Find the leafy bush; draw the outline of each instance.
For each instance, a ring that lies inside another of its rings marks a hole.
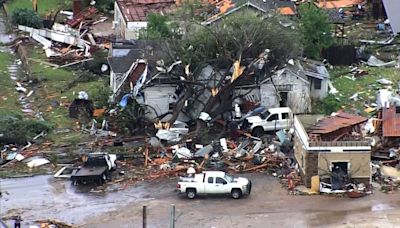
[[[53,128],[52,125],[47,122],[30,119],[24,119],[20,116],[8,116],[0,118],[0,144],[8,144],[12,143],[19,144],[25,144],[34,137],[44,131],[49,132]]]
[[[178,25],[175,23],[170,21],[169,17],[167,16],[162,15],[154,13],[150,13],[148,16],[148,24],[146,29],[142,29],[139,33],[139,39],[146,39],[155,40],[163,38],[168,38],[177,37],[178,35]]]
[[[107,57],[109,52],[100,50],[92,54],[93,59],[94,60],[85,62],[84,67],[85,65],[85,69],[87,69],[91,72],[98,75],[106,74],[107,76],[109,73],[109,68],[106,72],[102,72],[101,69],[102,65],[104,64],[108,65]]]
[[[318,102],[314,108],[314,112],[316,113],[329,115],[330,114],[339,110],[341,107],[340,103],[334,96],[330,95]]]
[[[12,15],[12,23],[16,25],[22,25],[30,27],[38,28],[42,28],[43,26],[43,22],[39,15],[31,9],[19,8],[21,9],[17,9]]]
[[[111,95],[111,91],[108,86],[104,85],[106,86],[99,87],[95,93],[94,94],[93,98],[95,107],[98,108],[108,107],[109,103],[109,98]]]
[[[107,12],[113,10],[114,8],[114,0],[96,0],[96,9],[97,7],[100,11],[104,12]]]

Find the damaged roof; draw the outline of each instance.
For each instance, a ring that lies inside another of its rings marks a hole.
[[[147,17],[149,13],[167,13],[171,7],[175,5],[175,0],[117,0],[117,4],[126,22],[130,22],[147,21]]]
[[[330,116],[323,119],[317,122],[314,126],[310,128],[310,134],[326,134],[334,132],[342,128],[353,126],[367,121],[367,118],[365,117],[360,116],[347,113],[343,112],[339,112],[334,116]]]
[[[202,24],[210,24],[213,22],[218,20],[224,16],[228,15],[237,11],[244,7],[251,7],[255,9],[264,13],[268,12],[270,10],[277,10],[277,12],[283,15],[293,15],[295,12],[295,4],[293,1],[271,0],[247,0],[245,3],[241,0],[208,0],[208,2],[216,7],[215,14],[209,16],[209,18]]]
[[[383,108],[382,112],[383,130],[383,136],[386,137],[396,137],[400,136],[400,107],[392,106],[388,108]]]
[[[351,7],[358,4],[362,3],[366,0],[320,0],[317,4],[318,7],[328,9],[337,9],[342,8]]]
[[[166,55],[165,48],[167,44],[163,42],[143,40],[139,40],[135,41],[124,41],[113,43],[110,52],[108,59],[108,62],[111,68],[114,73],[125,73],[129,70],[133,63],[135,63],[137,59],[145,59],[154,62],[162,59],[166,59]]]

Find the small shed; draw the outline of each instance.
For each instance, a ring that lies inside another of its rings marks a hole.
[[[301,69],[296,66],[291,65],[278,71],[273,75],[262,82],[260,86],[261,100],[261,105],[269,108],[282,107],[290,107],[294,113],[307,113],[311,111],[310,83],[307,79],[307,77]]]

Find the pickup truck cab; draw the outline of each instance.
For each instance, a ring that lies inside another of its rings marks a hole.
[[[253,136],[257,136],[258,137],[262,135],[266,132],[273,131],[277,131],[283,129],[289,129],[293,124],[294,116],[290,108],[286,107],[282,107],[278,108],[271,108],[252,116],[246,117],[241,126],[242,130],[250,130]]]
[[[234,199],[238,199],[244,195],[249,195],[251,192],[251,182],[246,178],[241,177],[237,178],[228,175],[224,172],[220,171],[205,171],[200,174],[197,174],[193,177],[181,177],[177,185],[178,192],[186,194],[187,198],[194,199],[197,195],[206,194],[230,194]]]

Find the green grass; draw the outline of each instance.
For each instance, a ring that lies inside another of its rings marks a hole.
[[[354,81],[345,76],[351,77],[351,74],[347,74],[343,75],[343,73],[348,72],[350,68],[348,67],[338,67],[331,71],[331,77],[333,84],[340,94],[335,97],[340,98],[340,103],[343,109],[350,111],[362,111],[365,109],[364,104],[365,102],[370,103],[376,103],[376,95],[379,89],[386,87],[379,84],[376,80],[383,78],[393,81],[393,88],[397,87],[398,83],[400,80],[400,71],[392,67],[390,68],[380,68],[374,67],[362,66],[358,68],[368,71],[368,75],[363,76],[354,80]],[[359,100],[356,101],[349,99],[354,93],[358,93]]]
[[[49,169],[44,167],[40,167],[30,168],[23,162],[18,162],[12,166],[12,168],[6,167],[8,168],[0,168],[0,178],[9,178],[14,177],[27,176],[40,175],[48,173]]]
[[[99,79],[87,82],[79,82],[73,83],[79,76],[79,72],[72,71],[66,68],[58,69],[42,64],[36,62],[30,61],[33,74],[41,80],[40,86],[37,92],[37,98],[35,102],[40,111],[44,113],[44,119],[54,124],[56,128],[68,128],[73,130],[77,127],[76,122],[77,120],[69,118],[68,108],[68,104],[78,97],[79,91],[85,91],[89,94],[89,99],[92,99],[99,87],[105,86],[104,80],[99,77]],[[51,133],[48,137],[57,144],[75,144],[78,142],[87,140],[88,136],[72,130],[70,133],[57,134]],[[39,60],[48,61],[42,49],[35,47],[29,47],[29,58],[33,58]],[[51,107],[51,101],[53,100],[57,101],[62,105],[57,107]]]
[[[45,15],[53,10],[59,9],[63,9],[66,10],[66,8],[62,6],[69,3],[67,2],[71,2],[72,1],[64,0],[37,0],[37,5],[38,13],[43,16],[45,16]],[[10,0],[5,4],[5,8],[8,14],[8,15],[12,15],[13,12],[17,9],[22,8],[26,8],[33,9],[33,7],[32,0]]]
[[[19,99],[18,93],[15,89],[15,83],[14,81],[10,79],[10,76],[7,69],[7,65],[13,60],[13,58],[10,54],[6,53],[0,53],[0,108],[0,115],[3,116],[11,113],[20,114],[21,114],[20,106],[18,102],[18,97]]]

